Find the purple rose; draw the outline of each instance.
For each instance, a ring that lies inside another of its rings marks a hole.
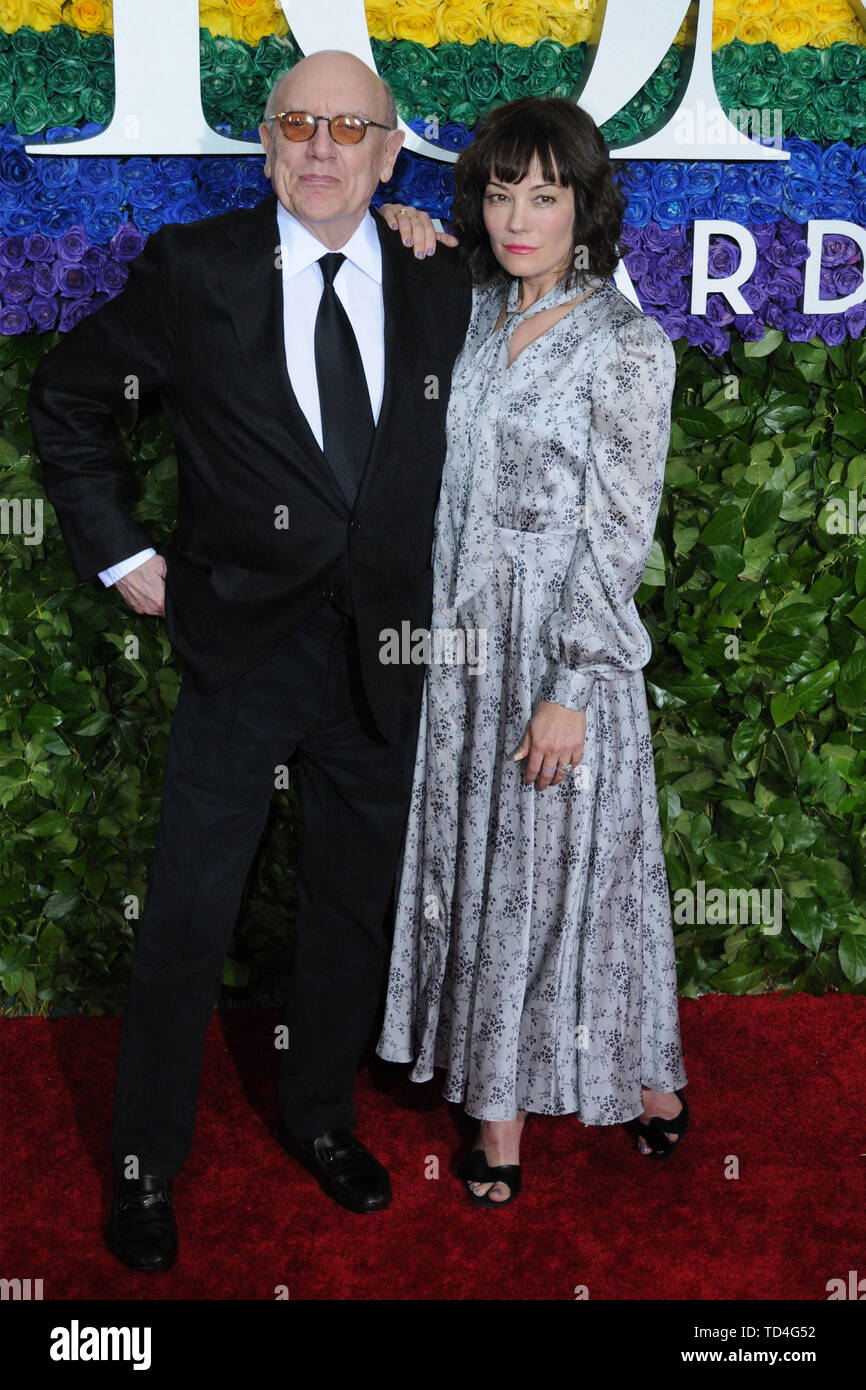
[[[55,281],[58,292],[66,299],[77,299],[88,298],[93,292],[93,283],[91,274],[78,265],[67,264],[59,260],[55,267]]]
[[[39,295],[33,297],[30,302],[29,309],[34,324],[41,333],[53,328],[57,322],[58,310],[58,303],[56,298]]]
[[[752,310],[759,314],[763,309],[768,298],[766,289],[751,279],[740,287],[743,297]]]
[[[111,253],[119,260],[125,262],[133,260],[143,248],[146,239],[132,222],[124,222],[117,230],[111,239],[110,244]]]
[[[643,244],[646,250],[651,254],[667,252],[670,248],[683,246],[687,245],[687,236],[685,227],[677,226],[666,228],[661,226],[655,221],[646,226],[643,232]]]
[[[833,289],[839,297],[854,293],[859,289],[863,282],[864,275],[862,270],[854,266],[842,266],[831,271]]]
[[[27,258],[25,237],[13,236],[0,240],[0,269],[11,269],[18,270],[24,265]]]
[[[837,346],[843,342],[847,335],[847,329],[842,314],[823,314],[818,316],[818,332],[828,346]]]
[[[642,251],[632,251],[626,253],[624,259],[630,276],[633,280],[638,279],[645,274],[649,267],[649,260],[646,254]]]
[[[735,315],[732,323],[744,341],[761,341],[765,335],[765,328],[763,323],[756,314],[751,315]],[[749,297],[744,290],[744,297],[751,303]]]
[[[54,243],[41,233],[33,233],[25,239],[26,258],[31,262],[47,262],[54,260]]]
[[[68,263],[78,263],[88,246],[88,241],[81,225],[75,225],[56,240],[56,253],[59,260]]]
[[[791,341],[798,342],[808,342],[818,333],[819,315],[804,315],[797,310],[786,309],[784,315],[784,330]]]
[[[97,276],[97,287],[112,297],[122,289],[128,277],[128,272],[125,266],[112,259],[107,259],[101,267]]]
[[[28,311],[22,304],[14,304],[3,308],[0,312],[0,334],[11,337],[23,333],[31,326],[31,319]]]
[[[39,261],[33,265],[33,287],[34,293],[37,297],[48,298],[53,295],[55,288],[53,262]]]
[[[32,296],[33,282],[33,274],[31,266],[6,272],[0,276],[0,297],[7,305],[26,304]]]
[[[708,267],[710,275],[716,278],[721,278],[731,275],[737,268],[741,260],[740,249],[730,239],[717,236],[710,243],[708,253]]]
[[[849,335],[852,339],[859,338],[866,327],[866,303],[860,303],[843,312],[843,317],[847,327]]]
[[[686,336],[687,317],[683,314],[669,313],[662,311],[654,315],[672,341]]]
[[[849,263],[858,256],[859,251],[853,239],[847,236],[834,233],[824,235],[822,242],[822,265],[826,267],[834,267]]]
[[[734,313],[724,296],[718,293],[710,293],[707,300],[706,319],[712,324],[719,327],[727,325],[733,321]]]
[[[754,238],[759,256],[775,244],[777,226],[764,223],[756,224],[748,223],[747,228]]]
[[[79,299],[70,299],[62,303],[58,328],[60,332],[67,332],[91,312],[94,307],[86,297]]]

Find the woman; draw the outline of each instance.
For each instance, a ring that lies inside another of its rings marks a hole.
[[[403,854],[385,1018],[377,1050],[387,1061],[414,1061],[411,1078],[422,1083],[445,1067],[444,1095],[481,1122],[475,1148],[459,1169],[474,1202],[502,1206],[520,1191],[519,1142],[525,1114],[577,1114],[586,1125],[638,1121],[640,1151],[664,1157],[679,1143],[687,1122],[671,921],[643,674],[652,647],[632,601],[648,557],[662,490],[675,362],[671,341],[612,284],[623,206],[598,128],[573,102],[553,98],[516,100],[494,110],[455,166],[454,225],[474,283],[472,319],[453,373],[447,420],[448,446],[436,523],[432,651],[448,651],[435,629],[465,635],[452,649],[484,654],[484,661],[432,661],[426,676],[410,815]]]

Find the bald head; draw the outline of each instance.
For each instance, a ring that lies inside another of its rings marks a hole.
[[[395,129],[398,123],[396,105],[390,88],[371,68],[355,55],[338,50],[322,50],[301,60],[291,69],[277,78],[269,94],[265,111],[265,120],[283,109],[307,109],[300,98],[310,83],[333,85],[345,90],[347,94],[363,101],[366,109],[360,112]],[[335,109],[326,114],[340,114]],[[348,105],[340,110],[352,109]]]

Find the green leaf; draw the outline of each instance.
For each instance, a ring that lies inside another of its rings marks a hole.
[[[35,702],[30,707],[21,725],[22,731],[28,733],[38,733],[50,730],[63,722],[64,714],[60,709],[42,702]]]
[[[839,961],[845,975],[853,984],[858,985],[866,981],[866,936],[844,932],[839,939]]]
[[[745,341],[743,345],[745,357],[752,359],[767,356],[778,348],[784,340],[784,335],[781,330],[773,329],[767,329],[762,339],[754,341]]]
[[[26,826],[27,833],[39,837],[47,837],[56,835],[64,830],[67,824],[66,817],[57,811],[48,811],[39,816]]]

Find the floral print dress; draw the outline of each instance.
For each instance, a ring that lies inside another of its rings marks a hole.
[[[643,671],[652,647],[633,600],[648,558],[663,486],[676,358],[667,335],[606,280],[588,277],[589,294],[508,364],[510,334],[520,319],[577,297],[560,283],[522,314],[517,307],[519,280],[475,289],[468,335],[454,368],[447,418],[447,450],[435,532],[433,619],[409,819],[404,842],[385,1015],[377,1052],[388,1061],[412,1062],[411,1079],[422,1082],[444,1067],[444,1096],[481,1120],[511,1120],[518,1108],[545,1114],[575,1113],[586,1125],[624,1122],[642,1113],[641,1085],[667,1092],[684,1085],[671,915]],[[521,781],[526,765],[512,760],[540,698],[586,712],[585,751],[576,772],[541,792]],[[506,320],[494,329],[505,297]]]

